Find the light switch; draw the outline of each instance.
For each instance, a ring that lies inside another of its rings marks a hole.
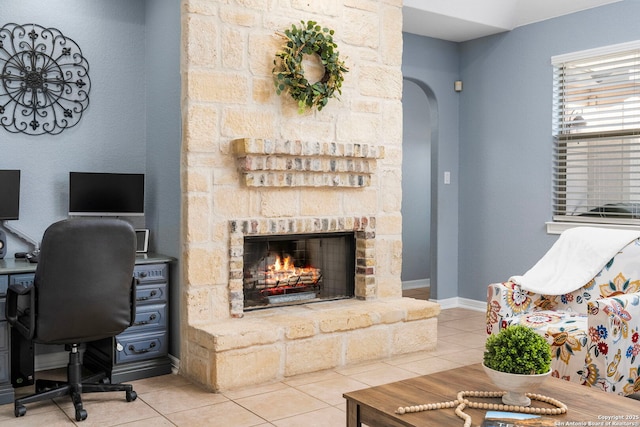
[[[451,175],[450,171],[445,171],[444,174],[444,184],[448,185],[449,184],[451,183]]]

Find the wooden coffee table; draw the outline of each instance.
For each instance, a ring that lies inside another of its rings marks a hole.
[[[462,426],[464,421],[455,415],[454,408],[411,413],[400,415],[395,413],[397,407],[401,407],[456,400],[458,391],[500,391],[489,381],[480,363],[437,373],[361,390],[350,392],[344,394],[347,404],[347,427],[360,427],[363,423],[370,427],[442,426],[451,427]],[[557,426],[582,425],[599,426],[616,425],[640,427],[640,401],[604,392],[574,383],[554,378],[548,378],[536,392],[559,400],[567,405],[568,409],[567,413],[562,415],[547,415],[543,417],[553,419]],[[464,412],[472,417],[472,425],[477,426],[483,423],[486,410],[465,408]],[[471,401],[475,401],[501,404],[500,398],[467,398]],[[554,407],[541,402],[534,401],[531,406]]]

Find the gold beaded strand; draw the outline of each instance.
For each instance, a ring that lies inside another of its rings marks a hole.
[[[401,415],[406,413],[410,413],[456,407],[455,414],[464,421],[464,427],[470,427],[472,421],[470,416],[464,412],[464,408],[468,406],[469,408],[502,411],[517,412],[540,415],[559,415],[567,412],[567,406],[563,403],[553,398],[538,394],[526,393],[526,396],[531,399],[550,404],[555,408],[529,407],[469,401],[466,397],[476,397],[483,398],[502,397],[506,392],[502,391],[498,392],[480,391],[460,391],[457,395],[457,399],[452,401],[426,404],[404,407],[399,407],[395,412]]]

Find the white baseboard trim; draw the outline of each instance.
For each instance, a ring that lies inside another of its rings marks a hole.
[[[170,354],[168,356],[171,362],[172,368],[172,373],[174,374],[178,374],[180,370],[180,359],[179,359],[174,356]]]
[[[464,308],[476,311],[480,311],[482,312],[486,311],[486,307],[487,305],[486,301],[471,300],[466,298],[455,297],[441,300],[431,300],[441,305],[441,309],[460,308]]]
[[[424,279],[420,279],[416,280],[404,281],[402,283],[402,289],[405,290],[416,289],[421,288],[430,287],[430,280],[431,279],[428,278]]]

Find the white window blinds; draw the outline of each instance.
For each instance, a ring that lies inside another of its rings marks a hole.
[[[640,224],[640,41],[575,54],[559,56],[552,59],[554,71],[554,159],[553,172],[554,198],[553,203],[554,221],[578,221],[621,224]]]

